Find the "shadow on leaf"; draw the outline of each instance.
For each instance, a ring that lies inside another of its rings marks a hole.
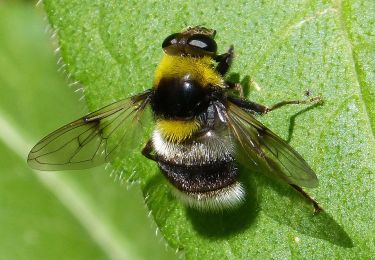
[[[244,97],[248,97],[250,93],[251,86],[250,85],[250,76],[247,75],[243,77],[242,81],[239,73],[230,73],[226,79],[226,81],[233,83],[240,83],[240,84],[242,87],[242,89]]]
[[[262,211],[268,216],[280,224],[286,225],[295,230],[303,234],[313,237],[325,240],[336,245],[347,248],[353,247],[353,242],[345,231],[327,212],[323,211],[315,215],[314,213],[312,205],[302,197],[299,193],[295,191],[288,185],[275,180],[270,179],[264,176],[258,176],[257,180],[259,189],[262,189],[260,206]]]
[[[223,239],[245,232],[254,222],[260,210],[269,217],[280,224],[285,225],[303,234],[320,239],[325,240],[336,245],[347,248],[353,247],[353,242],[341,226],[327,213],[323,211],[318,214],[314,214],[313,206],[302,196],[288,185],[277,180],[268,177],[260,173],[255,173],[254,168],[240,167],[240,181],[244,184],[246,191],[246,199],[243,205],[236,209],[216,212],[204,212],[182,206],[172,195],[168,187],[167,182],[160,172],[149,179],[143,190],[149,206],[160,228],[163,228],[167,220],[166,216],[170,216],[181,210],[185,210],[186,214],[186,220],[190,221],[194,230],[202,236],[212,240]],[[162,208],[155,205],[164,205]]]
[[[353,247],[353,242],[343,228],[325,211],[315,214],[312,205],[289,185],[273,178],[267,177],[267,169],[259,165],[255,166],[251,166],[248,159],[244,158],[240,152],[237,161],[245,167],[240,167],[240,182],[245,186],[246,194],[245,202],[238,208],[213,212],[206,212],[182,206],[172,195],[169,189],[166,181],[160,172],[157,173],[149,180],[144,188],[145,196],[148,197],[147,203],[152,210],[155,218],[161,228],[165,225],[167,220],[166,216],[173,214],[179,219],[186,217],[185,221],[190,221],[194,230],[202,236],[212,240],[221,239],[226,239],[231,236],[240,234],[246,231],[254,222],[260,210],[266,215],[280,224],[285,225],[305,235],[324,240],[336,245],[346,248]],[[315,104],[302,110],[291,117],[290,122],[288,142],[291,139],[293,132],[296,117],[320,105],[321,104]],[[248,94],[249,89],[249,85],[245,83],[250,78],[246,77],[240,82],[247,87],[244,87]],[[239,75],[232,74],[230,77],[232,82],[239,82]],[[185,216],[180,215],[181,210],[184,210]],[[153,206],[162,204],[162,208]]]
[[[288,143],[290,143],[291,140],[293,135],[295,125],[295,121],[298,116],[315,108],[322,105],[321,103],[316,103],[312,105],[311,105],[304,109],[291,116],[290,119],[289,127],[288,132],[288,136],[286,140],[284,140]]]
[[[153,213],[160,228],[163,228],[167,219],[159,216],[169,216],[176,213],[176,210],[184,210],[186,214],[186,219],[191,222],[193,228],[202,236],[212,239],[216,239],[225,238],[233,234],[244,232],[251,224],[255,219],[258,212],[257,196],[256,187],[254,181],[249,181],[249,176],[244,174],[240,173],[241,178],[246,177],[246,180],[239,180],[244,184],[246,192],[246,197],[244,203],[237,208],[228,210],[215,212],[206,212],[186,207],[184,207],[171,193],[166,180],[159,171],[159,173],[150,178],[143,190],[144,192],[144,196],[147,198],[146,202]],[[161,208],[154,205],[165,205]]]
[[[241,172],[240,173],[241,178],[240,181],[243,184],[246,191],[246,195],[244,203],[237,208],[215,212],[206,212],[190,208],[187,208],[187,216],[191,221],[194,228],[200,235],[214,239],[226,238],[227,237],[234,234],[244,232],[254,221],[258,213],[257,192],[255,184],[250,178]]]

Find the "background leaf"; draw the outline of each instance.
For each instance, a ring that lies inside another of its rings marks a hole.
[[[349,255],[359,258],[370,258],[374,253],[374,160],[375,156],[374,123],[374,5],[373,1],[255,1],[232,2],[198,1],[185,2],[163,1],[158,2],[116,1],[62,1],[46,0],[45,5],[49,19],[59,38],[62,56],[68,73],[85,86],[86,100],[92,110],[152,86],[153,71],[162,54],[160,43],[170,33],[179,31],[187,25],[202,25],[218,30],[219,51],[224,52],[233,42],[237,57],[230,77],[247,85],[246,93],[252,100],[269,105],[285,99],[303,98],[303,92],[307,89],[324,97],[325,106],[301,107],[289,107],[275,112],[260,119],[268,126],[291,143],[306,159],[317,172],[320,182],[319,188],[309,191],[322,205],[327,212],[314,217],[311,208],[299,196],[285,186],[256,174],[252,174],[254,170],[242,169],[242,177],[249,193],[246,206],[235,211],[216,214],[204,214],[184,208],[170,193],[168,186],[153,163],[142,158],[138,151],[113,163],[127,180],[136,174],[155,220],[164,236],[174,248],[182,250],[188,258],[284,258],[289,257],[342,258]]]
[[[65,76],[57,72],[56,59],[53,55],[51,40],[46,33],[46,24],[42,19],[45,14],[40,8],[36,10],[34,5],[2,3],[0,7],[0,163],[1,170],[0,181],[0,259],[149,259],[150,254],[157,259],[168,259],[175,258],[174,253],[167,252],[163,242],[155,236],[155,226],[147,216],[141,192],[136,188],[126,189],[119,181],[105,172],[104,167],[78,172],[49,173],[32,171],[26,164],[26,157],[33,144],[49,132],[87,112],[83,103],[78,101],[79,95],[73,93],[73,89],[69,88]]]

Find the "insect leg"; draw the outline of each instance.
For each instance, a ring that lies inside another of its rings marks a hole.
[[[251,101],[245,100],[247,99],[240,98],[233,96],[227,96],[228,100],[236,105],[249,112],[253,113],[264,114],[268,112],[267,109],[269,109],[265,106]]]
[[[313,204],[315,213],[319,213],[319,212],[323,211],[323,210],[315,200],[300,187],[294,184],[290,184],[291,188],[292,187],[302,195],[310,202]]]
[[[233,45],[231,45],[227,52],[223,54],[215,56],[214,59],[214,60],[218,62],[218,64],[216,67],[216,71],[220,73],[221,75],[225,75],[228,71],[231,65],[232,61],[234,57],[234,49]]]
[[[322,100],[320,96],[313,97],[309,99],[305,100],[300,100],[282,101],[270,107],[269,107],[239,98],[231,96],[228,96],[228,100],[232,102],[238,106],[248,111],[257,113],[263,115],[261,114],[266,114],[271,111],[275,110],[284,106],[294,104],[306,104],[322,102]]]
[[[322,101],[322,99],[320,96],[317,96],[310,98],[306,100],[299,100],[283,101],[279,102],[268,108],[267,106],[266,109],[265,113],[267,113],[271,111],[275,110],[286,105],[295,104],[304,104],[317,103]]]
[[[147,158],[154,161],[157,161],[155,154],[153,154],[154,150],[151,138],[146,144],[142,150],[142,155],[143,155]]]
[[[227,82],[226,80],[225,85],[225,87],[228,89],[232,89],[238,92],[240,97],[240,98],[244,98],[244,93],[243,86],[239,83]]]

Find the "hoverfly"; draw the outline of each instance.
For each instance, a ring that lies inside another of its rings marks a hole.
[[[298,104],[319,101],[319,97],[303,101],[285,101],[278,103],[270,108],[231,94],[231,90],[242,87],[225,80],[225,76],[231,65],[234,55],[233,45],[225,54],[217,55],[217,45],[214,39],[216,31],[202,27],[190,27],[179,33],[175,33],[167,37],[162,44],[164,55],[156,70],[153,87],[141,93],[121,100],[87,115],[51,133],[35,145],[28,157],[28,163],[33,168],[41,170],[57,170],[89,168],[109,161],[118,147],[130,145],[126,133],[131,129],[137,128],[145,108],[150,107],[153,113],[155,125],[152,135],[142,152],[145,157],[156,162],[178,198],[187,205],[198,208],[218,209],[237,206],[243,201],[246,192],[238,179],[238,163],[235,158],[237,150],[236,145],[240,146],[249,160],[266,164],[272,175],[286,182],[308,199],[314,206],[316,211],[322,210],[317,202],[304,192],[301,187],[317,187],[318,181],[315,173],[301,156],[287,143],[268,129],[255,118],[253,114],[264,114],[289,104]]]

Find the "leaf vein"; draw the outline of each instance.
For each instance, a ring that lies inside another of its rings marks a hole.
[[[338,24],[342,31],[347,44],[349,50],[350,56],[353,62],[353,66],[352,68],[354,72],[358,92],[358,95],[360,99],[363,110],[365,112],[366,116],[367,126],[371,129],[369,129],[372,135],[373,141],[375,141],[375,134],[371,124],[371,119],[370,115],[368,111],[368,106],[363,96],[365,85],[361,80],[359,75],[360,73],[359,62],[355,54],[355,47],[351,40],[353,40],[347,27],[345,20],[345,15],[343,11],[343,4],[342,0],[338,0],[336,3],[337,7],[338,19]]]

